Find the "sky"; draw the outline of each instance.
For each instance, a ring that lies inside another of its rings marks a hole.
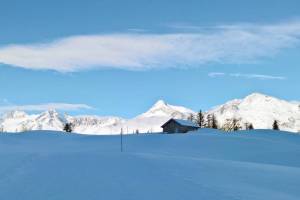
[[[132,0],[126,1],[104,0],[88,0],[82,1],[60,0],[43,1],[37,0],[18,1],[14,0],[0,0],[0,113],[16,108],[32,112],[38,112],[51,108],[71,114],[115,115],[127,118],[133,117],[149,109],[157,100],[162,99],[171,104],[184,106],[196,110],[206,110],[232,99],[245,97],[254,91],[293,101],[299,101],[300,69],[300,2],[296,0],[229,0],[225,1],[207,0],[183,1],[171,0]]]

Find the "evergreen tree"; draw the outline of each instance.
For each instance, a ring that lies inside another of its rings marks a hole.
[[[139,130],[137,128],[135,132],[137,134],[139,134]]]
[[[278,121],[276,120],[274,120],[273,125],[273,130],[279,130],[279,128]]]
[[[217,120],[214,114],[212,114],[212,127],[210,128],[217,129],[218,129]]]
[[[213,115],[209,114],[207,116],[206,126],[204,127],[208,128],[212,128],[213,123],[212,122],[212,116]]]
[[[71,123],[66,123],[64,126],[63,130],[66,132],[72,132],[73,130],[73,124]]]
[[[248,130],[253,130],[254,128],[253,124],[251,122],[248,127]]]
[[[248,130],[253,130],[254,128],[252,123],[245,123],[245,129]]]
[[[204,127],[204,116],[201,110],[197,113],[196,122],[200,128]]]

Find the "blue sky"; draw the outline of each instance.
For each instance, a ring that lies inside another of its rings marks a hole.
[[[156,0],[148,1],[69,1],[65,0],[55,1],[11,1],[1,0],[0,13],[0,96],[0,110],[9,107],[19,106],[28,110],[39,111],[48,106],[52,106],[72,114],[118,115],[125,117],[132,117],[146,110],[160,98],[172,104],[185,106],[196,110],[201,109],[205,110],[234,98],[241,98],[253,92],[260,92],[290,100],[299,100],[300,46],[300,1],[259,0],[247,1],[230,0],[226,1],[160,1]]]

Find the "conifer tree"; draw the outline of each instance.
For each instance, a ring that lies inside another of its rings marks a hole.
[[[253,130],[254,128],[252,123],[250,123],[248,127],[248,130]]]
[[[214,114],[212,114],[212,127],[210,128],[217,129],[218,129],[217,120]]]
[[[273,125],[273,130],[279,130],[279,128],[278,121],[276,120],[274,120]]]
[[[196,121],[198,125],[200,128],[204,127],[204,116],[201,110],[197,113]]]
[[[253,130],[254,128],[252,123],[250,123],[246,122],[245,125],[245,129],[248,130]]]
[[[70,132],[69,133],[73,131],[73,124],[71,123],[66,123],[64,126],[63,130],[66,132]]]
[[[212,128],[212,116],[213,115],[209,114],[207,116],[206,128]]]

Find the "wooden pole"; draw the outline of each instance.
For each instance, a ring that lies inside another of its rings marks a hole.
[[[122,153],[123,151],[123,129],[121,129],[121,132],[120,137],[121,135],[120,139],[120,143],[121,147],[120,145],[121,151]]]

